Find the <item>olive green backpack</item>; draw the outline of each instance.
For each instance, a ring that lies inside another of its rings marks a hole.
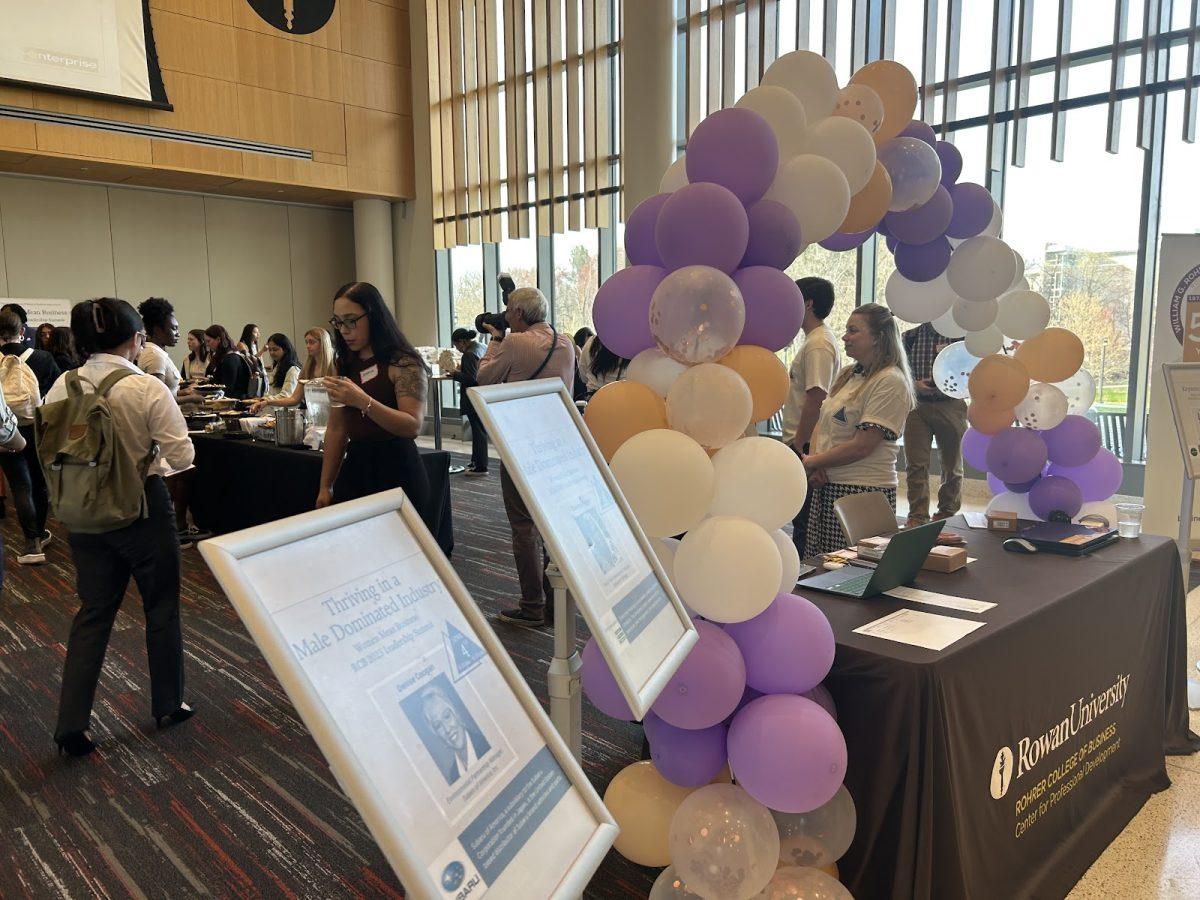
[[[117,382],[136,373],[126,368],[109,373],[91,393],[85,392],[80,383],[83,379],[74,371],[66,373],[67,398],[40,406],[36,412],[37,454],[44,472],[52,510],[56,518],[71,532],[84,534],[109,532],[130,525],[147,515],[144,488],[146,472],[158,453],[158,444],[152,445],[150,456],[139,466],[125,449],[122,437],[113,419],[107,395]]]

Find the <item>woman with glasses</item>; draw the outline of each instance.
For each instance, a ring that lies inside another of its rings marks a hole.
[[[324,379],[331,403],[319,492],[316,503],[318,508],[401,486],[428,525],[430,486],[415,443],[423,424],[430,370],[398,327],[377,288],[368,283],[354,281],[336,292],[330,324],[334,328],[337,376]]]

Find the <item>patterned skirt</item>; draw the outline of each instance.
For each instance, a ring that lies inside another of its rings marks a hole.
[[[834,507],[835,501],[846,495],[874,492],[884,493],[895,512],[897,504],[897,490],[893,487],[878,487],[846,484],[828,483],[814,490],[811,497],[804,557],[811,558],[845,548],[849,541],[837,517]]]

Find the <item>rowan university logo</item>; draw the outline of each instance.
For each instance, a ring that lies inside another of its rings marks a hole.
[[[990,793],[993,798],[998,800],[1003,798],[1007,793],[1013,776],[1014,768],[1014,759],[1012,749],[1003,746],[998,752],[994,764],[990,784]]]
[[[308,34],[319,30],[328,22],[334,10],[336,0],[246,0],[249,4],[263,20],[285,33],[296,34]]]

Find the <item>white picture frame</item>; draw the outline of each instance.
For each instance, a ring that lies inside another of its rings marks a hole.
[[[1164,377],[1185,472],[1190,480],[1200,479],[1200,363],[1194,362],[1163,363]]]

